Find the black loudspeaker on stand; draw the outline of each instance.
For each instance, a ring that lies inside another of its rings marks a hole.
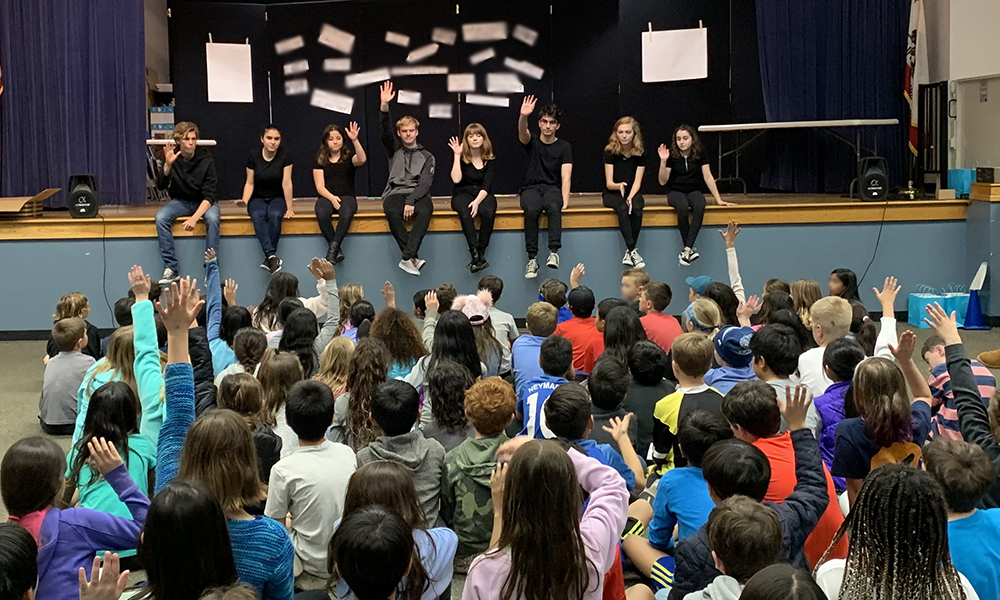
[[[94,218],[98,215],[99,202],[96,179],[92,174],[71,175],[67,188],[69,192],[69,198],[68,207],[72,218]]]
[[[858,161],[858,173],[857,177],[859,196],[864,201],[883,201],[887,199],[888,193],[888,184],[887,175],[888,165],[886,159],[882,157],[866,157]]]

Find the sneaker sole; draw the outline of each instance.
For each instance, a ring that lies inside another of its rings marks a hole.
[[[633,268],[642,269],[646,266],[646,263],[642,261],[638,262],[640,263],[633,263]]]
[[[538,273],[537,271],[535,272],[529,273],[525,273],[525,278],[528,279],[532,279],[537,278]]]
[[[408,274],[415,276],[420,276],[420,272],[417,270],[412,270],[412,271],[401,266],[397,265],[400,269],[401,270]]]
[[[557,269],[559,268],[559,264],[558,263],[546,262],[546,267],[549,268],[553,269]]]

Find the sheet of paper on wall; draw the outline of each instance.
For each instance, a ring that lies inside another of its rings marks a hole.
[[[324,24],[321,31],[318,41],[322,44],[346,54],[351,54],[355,40],[354,35],[328,24]]]
[[[390,68],[391,75],[395,77],[403,76],[422,75],[433,75],[446,74],[449,72],[449,68],[445,66],[426,65],[420,66],[394,66]]]
[[[484,42],[504,40],[508,38],[508,26],[506,22],[502,21],[496,22],[469,23],[462,26],[463,38],[464,42]]]
[[[288,63],[283,65],[283,72],[285,76],[294,75],[304,73],[309,70],[309,65],[308,60],[304,59]]]
[[[524,93],[524,87],[516,73],[500,73],[488,73],[486,77],[486,82],[487,92],[491,94],[499,94]]]
[[[351,58],[329,58],[324,60],[323,65],[323,70],[326,72],[349,72],[351,69]]]
[[[512,35],[515,39],[521,41],[529,46],[534,46],[537,41],[539,35],[537,31],[520,24],[517,24],[513,30]]]
[[[439,46],[437,43],[432,43],[411,51],[406,58],[406,63],[414,63],[429,57],[437,53]]]
[[[275,43],[275,50],[278,55],[282,55],[296,50],[305,46],[305,44],[303,36],[299,35]]]
[[[499,107],[509,107],[509,98],[502,96],[495,96],[480,94],[467,94],[464,101],[468,104]]]
[[[387,31],[385,37],[386,44],[387,43],[403,47],[408,47],[410,42],[410,37],[404,34],[396,33],[398,32]]]
[[[208,102],[222,102],[253,103],[253,97],[251,59],[251,48],[249,44],[206,43]]]
[[[475,74],[448,74],[447,87],[448,92],[474,92],[476,88],[475,83]]]
[[[477,65],[487,60],[496,56],[495,51],[493,47],[490,47],[475,53],[469,56],[469,62],[473,65]]]
[[[404,105],[420,105],[421,101],[421,92],[408,90],[399,90],[397,94],[397,103]]]
[[[451,46],[455,45],[457,38],[457,33],[455,30],[447,28],[435,27],[432,31],[431,41],[438,43]]]
[[[320,89],[314,89],[310,101],[311,105],[328,110],[344,114],[351,114],[353,109],[354,99],[353,97],[332,92]]]
[[[428,117],[434,119],[451,119],[453,112],[453,105],[449,103],[435,103],[433,104],[429,104],[428,109]]]
[[[708,74],[708,59],[707,28],[642,32],[642,79],[643,83],[699,79],[706,78]]]
[[[296,79],[289,79],[285,81],[285,91],[286,95],[301,95],[309,93],[309,85],[307,79],[303,78],[298,78]]]
[[[504,65],[508,68],[533,78],[540,80],[544,73],[544,69],[534,64],[527,61],[522,61],[507,57],[504,61]]]
[[[382,68],[351,74],[345,76],[345,87],[350,88],[358,87],[387,80],[390,78],[390,73],[388,68]]]

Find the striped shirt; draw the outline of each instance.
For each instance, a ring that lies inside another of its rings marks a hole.
[[[945,363],[941,363],[932,369],[928,382],[934,400],[933,404],[936,410],[929,435],[932,438],[939,435],[951,439],[963,440],[959,427],[958,414],[951,385],[951,379]],[[987,407],[996,387],[996,381],[989,369],[975,359],[971,361],[972,371],[983,402]]]

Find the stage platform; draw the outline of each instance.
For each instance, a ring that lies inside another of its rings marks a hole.
[[[741,224],[762,225],[861,223],[965,220],[970,202],[965,200],[940,200],[863,202],[834,195],[751,194],[747,195],[727,195],[723,198],[738,205],[729,207],[709,205],[705,218],[705,226],[723,225],[733,218]],[[143,206],[102,206],[98,219],[72,219],[63,211],[45,212],[41,218],[21,219],[0,219],[0,240],[107,239],[146,238],[156,237],[154,218],[162,204],[150,203]],[[603,207],[600,194],[573,194],[570,206],[563,214],[563,229],[588,229],[617,228],[617,220],[613,210]],[[378,198],[362,198],[351,228],[351,233],[388,233],[388,227]],[[313,208],[316,199],[304,198],[294,200],[295,217],[283,221],[282,235],[320,235]],[[222,236],[251,236],[255,232],[245,209],[228,200],[222,202]],[[647,195],[643,227],[677,227],[676,212],[668,206],[664,195]],[[500,196],[495,229],[499,231],[520,231],[524,226],[517,195]],[[437,197],[429,231],[460,231],[460,224],[448,197]],[[173,229],[176,237],[195,237],[205,235],[202,223],[192,232],[184,232],[178,219]]]

